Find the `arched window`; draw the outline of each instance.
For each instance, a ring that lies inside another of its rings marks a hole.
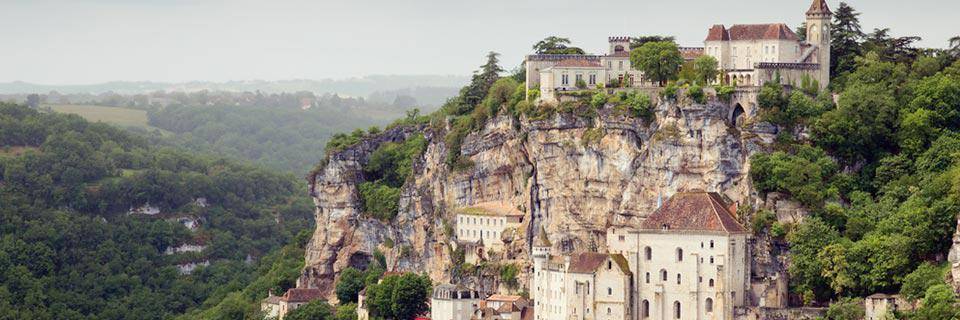
[[[675,301],[673,305],[674,305],[674,319],[680,319],[681,317],[681,305],[679,301]]]
[[[612,288],[608,287],[608,295],[612,295]]]
[[[706,298],[705,303],[705,311],[708,312],[712,312],[713,310],[713,299],[711,298]]]
[[[608,306],[607,313],[609,315],[613,314],[612,313],[611,307],[610,309]]]
[[[641,304],[641,314],[643,318],[648,318],[650,315],[650,308],[649,301],[647,300],[643,300]]]
[[[651,260],[652,258],[652,249],[649,247],[645,247],[644,251],[645,255],[645,259],[647,260]]]
[[[714,262],[714,257],[712,256],[710,256],[709,261],[710,264],[713,264]]]
[[[677,257],[677,261],[683,262],[683,249],[681,248],[677,248],[676,251]]]
[[[646,272],[645,277],[645,281],[646,283],[650,283],[650,273],[648,272]]]
[[[709,279],[708,282],[708,286],[710,287],[714,287],[714,279]]]
[[[661,272],[661,277],[662,281],[667,281],[668,275],[666,270],[663,269],[659,272]]]
[[[624,51],[624,47],[621,45],[617,45],[616,47],[615,45],[614,51],[616,52],[620,52]]]
[[[709,243],[709,247],[712,248],[714,248],[714,242],[712,239]]]
[[[612,263],[613,262],[609,261],[607,263],[607,268],[608,270],[612,269]]]

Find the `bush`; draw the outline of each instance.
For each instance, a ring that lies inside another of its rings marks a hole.
[[[398,204],[401,190],[398,188],[367,181],[363,182],[359,185],[361,202],[364,212],[369,214],[374,217],[381,220],[386,221],[392,220],[396,215],[398,211]]]
[[[717,86],[715,88],[717,96],[721,101],[726,102],[730,102],[731,99],[734,92],[735,92],[735,88],[732,86]]]
[[[912,272],[904,277],[900,293],[906,298],[911,301],[915,301],[919,299],[923,298],[928,288],[943,282],[944,276],[944,269],[927,262],[925,262]]]
[[[591,128],[586,130],[583,134],[582,139],[582,145],[587,146],[593,145],[599,142],[604,137],[605,133],[603,129],[599,128]]]
[[[601,108],[607,103],[608,99],[608,97],[606,93],[602,91],[598,91],[592,96],[590,104],[595,108]]]
[[[702,88],[698,84],[694,84],[687,89],[687,94],[697,103],[701,104],[706,103],[706,96]]]
[[[581,90],[587,88],[587,83],[582,79],[577,79],[575,82],[575,84],[576,88],[581,89]]]
[[[648,95],[635,91],[620,97],[630,110],[633,116],[650,121],[652,121],[654,114],[652,101]]]
[[[671,100],[675,100],[677,97],[677,95],[679,88],[676,83],[669,83],[663,90],[661,94],[663,98]]]

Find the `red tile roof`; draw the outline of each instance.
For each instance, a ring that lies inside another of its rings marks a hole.
[[[807,15],[828,14],[832,14],[825,0],[813,0],[813,1],[809,9],[806,13]]]
[[[747,230],[737,221],[724,202],[719,194],[712,192],[682,192],[676,194],[660,207],[641,224],[641,229],[650,230],[663,230],[665,226],[669,230],[698,231],[707,231],[731,233],[743,233]]]
[[[800,39],[788,26],[782,23],[777,23],[773,24],[762,24],[734,25],[727,29],[721,25],[715,25],[709,31],[706,41],[729,40],[792,40],[796,41]]]
[[[567,59],[559,62],[554,66],[559,67],[573,67],[590,68],[595,67],[599,68],[603,66],[597,61],[592,61],[581,59]]]
[[[322,292],[320,289],[310,288],[292,288],[288,289],[281,299],[282,301],[291,302],[307,302],[315,300],[322,298]]]
[[[568,272],[577,273],[593,273],[605,262],[609,259],[612,259],[624,273],[630,273],[624,257],[619,254],[609,254],[593,252],[585,252],[571,255]]]

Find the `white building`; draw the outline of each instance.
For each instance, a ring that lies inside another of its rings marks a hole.
[[[271,319],[282,320],[288,313],[305,304],[322,298],[322,293],[320,289],[289,288],[283,296],[275,296],[271,290],[268,294],[268,297],[261,301],[261,310],[265,315],[265,319]]]
[[[469,289],[461,285],[443,284],[435,287],[431,299],[431,319],[438,320],[470,320],[474,313],[479,307],[481,299],[479,293],[475,290]]]
[[[632,275],[626,262],[622,255],[587,252],[565,256],[551,256],[542,250],[534,250],[538,253],[533,256],[534,263],[533,278],[530,291],[534,301],[534,319],[575,319],[580,320],[605,319],[632,319],[631,310]]]
[[[798,85],[805,74],[818,82],[822,89],[829,84],[830,53],[830,32],[829,28],[832,14],[824,0],[814,0],[806,13],[807,39],[803,41],[784,23],[765,24],[736,24],[728,28],[722,25],[714,25],[709,31],[704,43],[704,53],[718,60],[723,82],[747,86],[758,86],[773,80],[776,75],[780,75],[782,83]]]
[[[911,308],[909,303],[899,295],[891,295],[878,293],[866,297],[864,302],[865,312],[864,320],[878,320],[893,319],[893,313],[898,310],[910,310]]]
[[[527,89],[539,89],[541,100],[546,101],[557,101],[557,92],[578,90],[577,83],[580,82],[590,89],[614,83],[622,84],[620,86],[632,87],[639,86],[643,83],[642,72],[631,67],[630,60],[630,37],[608,37],[609,49],[607,55],[574,55],[542,54],[528,55],[525,60]]]
[[[745,295],[748,289],[747,239],[749,235],[746,230],[735,218],[730,208],[717,193],[695,192],[683,192],[675,195],[636,228],[610,228],[607,235],[607,244],[610,252],[623,255],[635,276],[633,284],[636,310],[639,319],[733,319],[733,308],[745,305]]]
[[[471,207],[460,209],[456,216],[456,229],[458,244],[466,247],[467,255],[467,262],[473,263],[477,260],[482,259],[491,251],[503,252],[504,248],[503,235],[510,230],[517,231],[524,218],[524,213],[505,204],[491,202],[478,204]]]

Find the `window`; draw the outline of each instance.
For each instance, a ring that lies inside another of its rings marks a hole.
[[[677,283],[678,285],[681,284],[681,274],[678,273],[677,276]]]
[[[661,281],[667,281],[668,276],[667,271],[662,269],[660,272],[661,272]]]
[[[677,261],[682,262],[683,260],[683,250],[682,248],[678,248],[676,249],[677,257]]]
[[[620,235],[618,238],[619,241],[621,242],[625,241],[625,237],[624,235]]]
[[[705,303],[705,311],[708,312],[712,312],[713,310],[713,302],[712,298],[706,298]]]
[[[608,295],[612,295],[612,288],[608,287]]]
[[[618,70],[622,70],[623,68],[623,61],[618,61]]]
[[[680,319],[681,317],[681,305],[679,301],[675,301],[673,305],[674,305],[674,319]]]
[[[561,84],[564,85],[568,85],[569,83],[569,76],[567,74],[563,74],[561,77]]]
[[[652,258],[652,249],[649,247],[645,247],[644,251],[645,255],[645,259],[647,260],[651,260]]]
[[[608,62],[607,65],[608,65],[607,67],[608,69],[612,69],[612,61],[606,61]]]
[[[710,264],[714,264],[714,260],[713,256],[710,256],[709,261]]]
[[[710,287],[714,287],[714,279],[709,279],[708,282],[708,286]]]
[[[641,314],[643,318],[648,318],[650,315],[650,310],[649,301],[647,300],[643,300],[641,304]]]
[[[612,269],[612,263],[611,261],[607,261],[607,268],[608,270]]]
[[[709,247],[712,248],[714,248],[714,242],[712,239],[709,243]]]
[[[589,84],[591,85],[595,85],[596,83],[596,74],[590,74],[589,77]]]
[[[607,314],[610,315],[612,314],[612,312],[611,308],[608,307],[607,310]]]
[[[575,77],[575,84],[583,81],[583,75],[581,74],[576,74]]]
[[[648,272],[646,272],[645,277],[645,281],[646,283],[650,283],[650,273]]]

